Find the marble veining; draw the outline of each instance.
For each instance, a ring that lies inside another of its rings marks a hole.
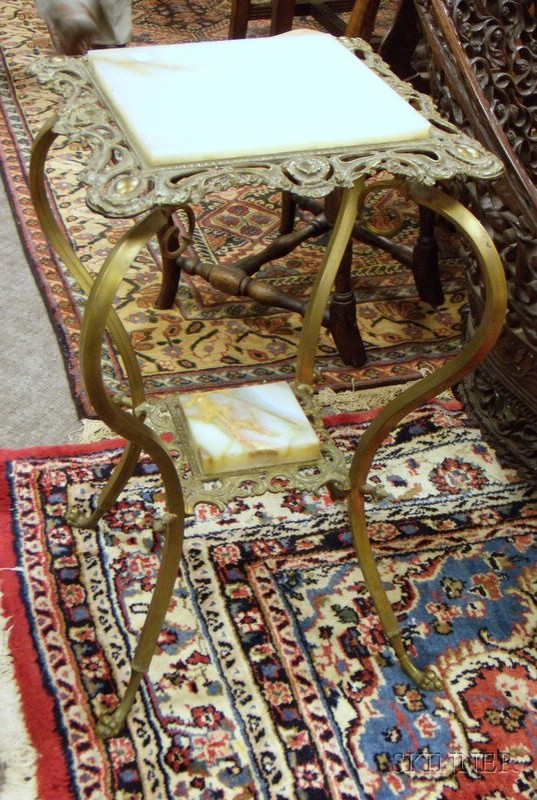
[[[230,471],[317,460],[320,454],[320,442],[290,386],[283,382],[246,386],[234,388],[195,392],[179,397],[191,443],[203,473],[210,476]]]

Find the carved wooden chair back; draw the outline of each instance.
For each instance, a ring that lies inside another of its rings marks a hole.
[[[431,94],[442,114],[481,142],[505,163],[504,177],[487,186],[482,182],[468,181],[461,185],[462,198],[489,230],[505,267],[509,289],[509,309],[503,334],[476,376],[468,377],[461,388],[465,402],[487,436],[511,461],[535,474],[537,470],[537,134],[535,125],[537,100],[537,3],[528,1],[513,3],[508,0],[475,0],[470,4],[462,0],[414,0],[424,41],[415,59],[416,67],[428,79]],[[483,283],[476,275],[469,283],[470,298],[469,331],[480,317],[485,291]]]

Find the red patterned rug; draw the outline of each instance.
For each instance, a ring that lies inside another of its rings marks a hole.
[[[185,391],[210,384],[233,385],[242,382],[288,379],[293,376],[301,317],[223,294],[196,278],[182,279],[174,308],[161,312],[153,307],[161,285],[157,243],[153,241],[130,270],[118,301],[118,312],[135,344],[149,395],[161,395],[178,388]],[[28,191],[28,163],[32,139],[55,110],[59,99],[27,74],[34,59],[53,54],[50,37],[32,2],[7,0],[0,5],[1,42],[0,75],[0,160],[29,261],[41,289],[58,336],[75,399],[83,416],[91,415],[79,374],[78,344],[81,308],[86,300],[55,255],[39,227]],[[383,385],[412,380],[455,351],[460,341],[460,307],[465,301],[464,282],[453,237],[443,237],[441,268],[447,303],[438,311],[418,299],[411,272],[384,253],[356,243],[354,276],[359,322],[370,360],[362,370],[348,370],[340,360],[330,336],[323,334],[318,351],[324,385],[336,388]],[[196,208],[198,227],[194,246],[205,262],[229,261],[249,253],[253,246],[265,245],[277,231],[281,201],[278,193],[245,188],[208,199]],[[112,222],[88,211],[79,178],[85,154],[76,144],[62,145],[52,152],[48,172],[53,202],[61,223],[74,239],[86,267],[95,274],[112,246],[127,227],[126,221]],[[155,0],[133,0],[134,44],[226,38],[230,2],[159,2]],[[303,299],[307,296],[320,261],[324,240],[303,245],[284,261],[275,262],[263,271],[264,280]],[[397,239],[409,244],[416,236],[416,208],[391,191],[377,198],[371,210],[380,226],[401,212],[403,223]],[[118,359],[108,353],[103,367],[112,390],[123,391],[125,376]],[[253,34],[267,33],[267,22],[252,25]],[[300,92],[300,81],[312,78],[296,74],[296,91]],[[313,25],[311,19],[298,20],[296,24]]]
[[[388,498],[367,510],[380,567],[404,626],[406,639],[419,664],[432,663],[443,679],[442,692],[425,694],[410,685],[386,643],[351,546],[345,506],[321,495],[281,494],[234,502],[222,514],[206,504],[188,521],[182,570],[152,665],[122,734],[104,743],[95,737],[95,717],[102,709],[114,706],[128,676],[128,663],[155,579],[161,543],[151,521],[163,511],[162,485],[150,461],[142,461],[126,492],[94,531],[72,529],[64,523],[67,507],[90,507],[119,452],[118,442],[6,454],[3,474],[0,587],[28,729],[37,753],[36,796],[41,800],[165,799],[183,797],[202,800],[391,800],[396,798],[526,800],[535,797],[537,765],[536,543],[537,491],[498,461],[455,401],[435,402],[412,414],[389,438],[377,456],[370,479],[383,483]],[[340,447],[348,453],[374,411],[331,416],[326,421]]]

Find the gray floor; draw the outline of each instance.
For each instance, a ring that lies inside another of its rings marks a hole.
[[[0,323],[2,334],[2,343],[0,349],[0,448],[21,448],[34,446],[66,443],[75,436],[81,426],[72,400],[64,367],[57,340],[22,247],[3,185],[0,179]]]

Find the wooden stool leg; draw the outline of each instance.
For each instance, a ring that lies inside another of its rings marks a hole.
[[[364,365],[367,360],[366,350],[360,333],[356,318],[356,303],[352,285],[352,237],[348,243],[335,279],[335,289],[331,297],[329,309],[330,319],[330,331],[339,354],[344,363],[349,366],[359,367]],[[327,199],[325,205],[325,212],[329,221],[334,224],[341,199],[341,192],[333,192]]]
[[[172,213],[168,215],[167,222],[157,234],[160,248],[162,268],[162,280],[159,295],[154,306],[159,309],[167,309],[172,307],[175,300],[182,269],[185,262],[183,255],[187,247],[192,244],[195,230],[195,216],[191,207],[187,205],[181,205]],[[180,224],[176,216],[179,211],[185,221],[186,218],[186,228]]]
[[[393,23],[380,44],[378,50],[379,54],[396,74],[404,80],[410,80],[411,76],[414,87],[429,94],[429,90],[424,80],[414,77],[415,70],[412,64],[412,57],[420,39],[421,33],[414,0],[400,0]]]
[[[375,21],[380,4],[380,0],[357,0],[354,5],[346,29],[346,35],[361,38],[369,42],[374,29]]]
[[[348,244],[335,280],[335,288],[332,294],[329,307],[330,321],[330,331],[339,354],[344,364],[348,366],[359,367],[363,366],[367,360],[367,355],[357,322],[356,315],[356,302],[352,287],[351,275],[352,265],[352,239]]]
[[[248,21],[250,17],[250,0],[232,0],[231,7],[229,31],[229,39],[242,39],[246,37]]]
[[[292,28],[295,11],[295,0],[273,0],[272,5],[271,25],[270,32],[271,35],[277,35],[288,31]]]
[[[285,235],[291,233],[294,229],[296,216],[297,204],[296,200],[290,192],[282,192],[282,209],[279,230],[280,235]]]
[[[430,209],[419,206],[419,213],[420,226],[418,239],[413,249],[412,271],[417,289],[421,299],[434,306],[441,305],[444,301],[444,295],[441,282],[438,264],[438,249],[435,234],[435,214]]]

